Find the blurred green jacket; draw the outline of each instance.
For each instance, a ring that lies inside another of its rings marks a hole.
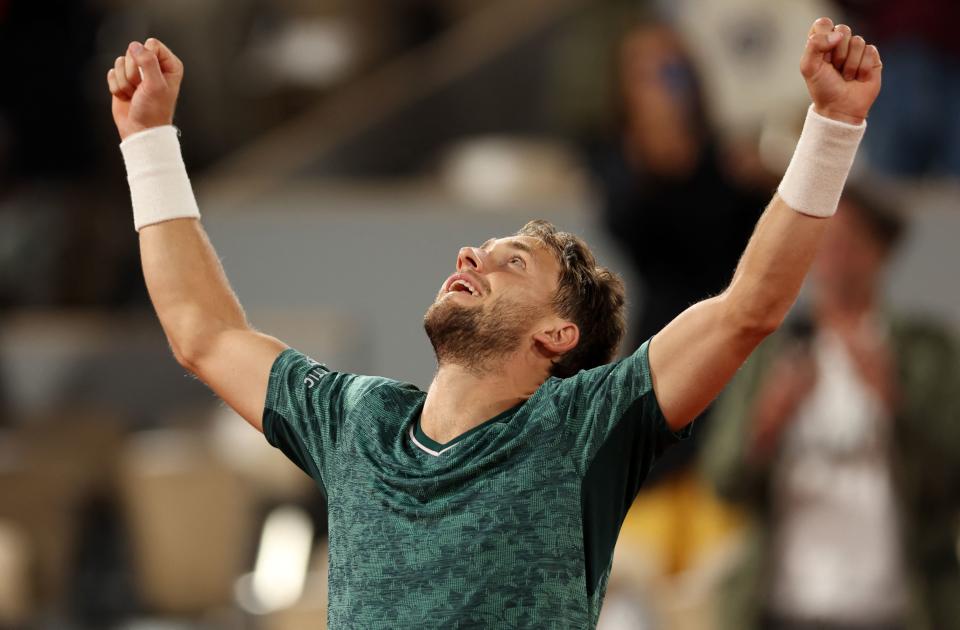
[[[900,507],[903,556],[908,570],[907,583],[911,592],[907,630],[960,630],[960,566],[958,562],[957,538],[960,497],[960,351],[955,340],[943,327],[916,320],[898,319],[891,322],[890,338],[897,365],[902,398],[889,445],[895,490]],[[766,372],[788,338],[784,333],[771,336],[756,350],[715,405],[712,425],[701,459],[701,470],[721,497],[743,506],[750,517],[740,563],[721,586],[719,627],[729,630],[746,630],[759,627],[765,607],[770,545],[772,533],[771,464],[752,465],[745,461],[747,440],[750,434],[751,405]]]

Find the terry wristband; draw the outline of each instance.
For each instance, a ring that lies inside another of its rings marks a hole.
[[[145,226],[180,218],[199,218],[200,214],[182,157],[176,127],[168,125],[148,129],[129,136],[120,145],[126,167],[132,202],[135,229],[139,232]]]
[[[866,122],[854,125],[827,118],[816,113],[811,105],[808,111],[804,126],[793,157],[778,188],[779,196],[794,210],[811,216],[822,217],[832,216],[836,211],[843,188],[852,165],[860,142],[866,129]]]

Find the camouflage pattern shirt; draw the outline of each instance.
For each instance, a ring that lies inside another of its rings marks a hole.
[[[427,394],[413,385],[382,378],[333,372],[294,350],[283,351],[272,367],[263,420],[265,437],[316,481],[327,497],[330,559],[328,620],[330,629],[419,628],[595,628],[621,523],[653,462],[678,436],[669,430],[653,393],[646,343],[625,359],[564,379],[550,378],[525,402],[500,414],[444,445],[432,441],[420,428],[418,419]]]

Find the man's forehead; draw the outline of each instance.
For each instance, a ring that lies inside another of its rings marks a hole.
[[[533,254],[538,250],[545,251],[545,246],[541,241],[533,237],[522,235],[513,236],[489,239],[481,245],[481,249],[489,250],[498,245],[510,247]]]

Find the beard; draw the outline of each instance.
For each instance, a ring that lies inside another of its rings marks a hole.
[[[531,325],[539,315],[537,308],[500,298],[479,306],[466,306],[455,302],[455,297],[434,302],[424,315],[424,328],[433,346],[439,365],[456,364],[473,371],[483,371],[498,359],[518,351]]]

